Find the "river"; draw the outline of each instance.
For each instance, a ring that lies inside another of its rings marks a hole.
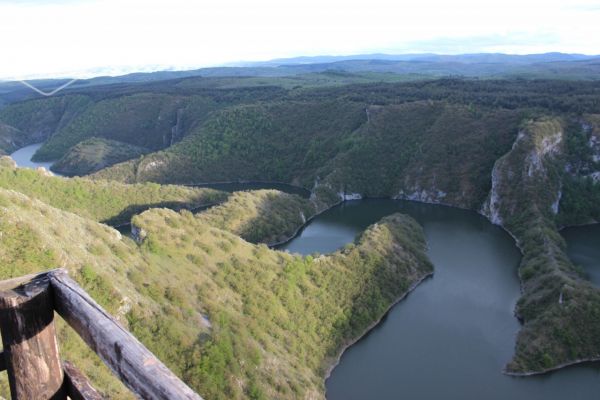
[[[509,377],[500,372],[510,359],[519,325],[513,314],[514,305],[519,296],[519,284],[517,273],[520,255],[511,236],[476,213],[440,206],[393,200],[363,200],[347,202],[318,216],[295,239],[280,248],[304,254],[330,252],[353,240],[364,228],[392,212],[402,212],[411,215],[423,226],[429,248],[428,254],[435,266],[435,276],[421,285],[403,301],[394,307],[381,324],[344,353],[339,364],[326,382],[327,398],[331,400],[372,399],[561,399],[596,399],[600,392],[600,367],[591,365],[572,367],[546,375],[524,378]]]
[[[435,266],[435,274],[390,311],[382,323],[344,353],[339,364],[326,382],[328,400],[374,399],[455,400],[482,399],[573,400],[598,398],[600,391],[600,366],[590,364],[571,367],[541,376],[518,378],[502,375],[501,370],[511,357],[519,324],[513,314],[514,306],[519,294],[517,271],[520,255],[511,236],[476,213],[447,207],[403,201],[369,199],[347,202],[320,215],[310,222],[297,237],[278,248],[304,254],[331,252],[350,242],[369,225],[394,212],[408,213],[423,226],[428,244],[428,254]],[[567,241],[569,254],[575,262],[585,268],[593,282],[600,285],[600,225],[567,229],[563,233]],[[52,163],[34,163],[29,160],[40,144],[22,148],[11,155],[19,166],[48,168]],[[293,192],[287,185],[257,183],[209,185],[222,190],[272,188]]]
[[[600,224],[575,227],[565,229],[562,233],[567,242],[567,252],[572,261],[577,265],[583,267],[589,278],[595,285],[600,286]]]
[[[20,168],[21,167],[32,168],[43,167],[49,170],[53,162],[35,162],[31,161],[31,158],[35,153],[44,143],[31,144],[33,145],[26,146],[14,152],[10,155]]]

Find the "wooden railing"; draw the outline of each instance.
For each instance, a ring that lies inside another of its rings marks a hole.
[[[171,400],[188,399],[201,400],[200,396],[179,379],[114,318],[103,309],[80,287],[70,278],[65,270],[59,269],[0,282],[0,327],[4,349],[0,356],[0,370],[7,370],[12,398],[17,400],[74,399],[94,400],[102,398],[75,366],[67,361],[61,362],[54,324],[55,311],[73,328],[112,371],[134,394],[143,399],[167,399]]]

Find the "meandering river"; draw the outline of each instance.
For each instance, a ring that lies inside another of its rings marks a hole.
[[[44,143],[31,144],[33,145],[26,146],[14,152],[10,155],[15,161],[19,167],[34,168],[43,167],[49,170],[53,162],[34,162],[30,160],[35,153]]]
[[[331,252],[350,242],[369,225],[394,212],[408,213],[423,226],[429,248],[428,254],[435,266],[435,277],[424,282],[404,300],[394,307],[383,321],[365,337],[346,351],[326,384],[328,400],[376,399],[447,400],[491,399],[564,400],[595,399],[600,396],[600,366],[590,364],[567,368],[547,375],[524,378],[516,378],[502,375],[502,368],[510,359],[519,325],[512,312],[519,293],[517,271],[520,255],[511,236],[476,213],[440,206],[403,201],[373,199],[347,202],[318,216],[295,238],[279,248],[304,254]],[[569,253],[574,262],[583,266],[596,284],[600,284],[600,225],[565,230]],[[19,166],[50,168],[51,163],[34,163],[29,160],[40,144],[21,149],[11,155]],[[215,186],[222,190],[273,188],[290,191],[289,187],[276,184],[228,184]]]
[[[475,213],[446,207],[393,200],[362,200],[347,202],[318,216],[294,239],[281,248],[300,253],[330,252],[353,240],[361,231],[384,216],[394,212],[408,213],[423,226],[429,248],[428,253],[435,266],[435,274],[390,311],[385,320],[360,341],[345,352],[326,384],[328,400],[371,399],[528,399],[596,399],[600,394],[600,367],[591,365],[568,368],[548,375],[524,378],[516,378],[502,375],[502,368],[510,359],[519,325],[512,312],[519,295],[517,272],[520,255],[511,236]]]

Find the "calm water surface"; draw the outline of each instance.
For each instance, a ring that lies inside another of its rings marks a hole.
[[[392,200],[363,200],[346,203],[319,216],[295,239],[281,248],[309,255],[314,252],[330,252],[353,240],[368,225],[393,212],[403,212],[415,218],[424,228],[429,249],[428,254],[435,266],[435,276],[421,285],[406,299],[393,308],[384,321],[364,338],[344,353],[340,363],[326,382],[327,398],[331,400],[372,399],[545,399],[600,399],[600,368],[591,365],[568,368],[545,376],[525,378],[513,378],[501,374],[502,367],[510,360],[519,323],[513,316],[514,305],[519,295],[519,283],[516,271],[521,256],[510,236],[475,213],[439,206]]]
[[[15,161],[19,167],[34,168],[43,167],[49,170],[53,162],[35,162],[31,161],[31,158],[35,153],[44,143],[39,143],[24,147],[14,152],[10,155]]]
[[[519,293],[519,284],[516,272],[520,257],[512,239],[503,231],[475,213],[439,206],[392,200],[363,200],[344,203],[317,217],[295,239],[279,248],[304,254],[331,252],[350,242],[369,225],[394,212],[401,212],[411,215],[423,226],[429,248],[428,254],[435,266],[435,277],[422,284],[406,299],[393,308],[381,324],[346,352],[326,383],[328,400],[373,399],[461,399],[549,399],[572,400],[600,398],[600,367],[593,365],[572,367],[545,376],[525,378],[512,378],[501,374],[502,368],[510,359],[519,325],[512,312]],[[600,225],[564,230],[569,253],[575,263],[583,266],[596,284],[600,284]],[[226,191],[272,188],[307,196],[308,192],[288,185],[256,183],[204,185]],[[19,166],[33,168],[43,166],[48,170],[52,163],[33,163],[30,158],[42,144],[34,144],[10,154]]]
[[[567,252],[569,256],[574,263],[583,267],[593,283],[600,286],[600,224],[570,228],[565,229],[562,233],[567,242]]]

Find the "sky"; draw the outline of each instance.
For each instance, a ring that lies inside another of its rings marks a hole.
[[[525,54],[559,51],[569,53],[600,54],[600,0],[415,0],[411,1],[395,0],[209,0],[0,0],[0,79],[28,79],[40,77],[85,77],[167,69],[188,69],[246,61],[256,61],[298,56],[363,54],[376,52],[394,54],[429,52],[443,54],[494,52]]]

